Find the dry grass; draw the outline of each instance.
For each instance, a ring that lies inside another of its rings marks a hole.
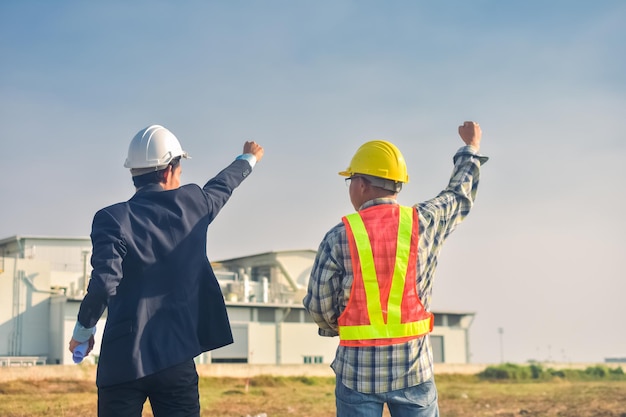
[[[437,382],[439,390],[441,415],[448,417],[511,417],[515,416],[540,417],[626,417],[626,381],[565,381],[558,379],[545,382],[484,382],[472,376],[441,375]],[[261,377],[247,379],[225,378],[200,378],[202,416],[223,417],[239,417],[254,416],[264,413],[269,417],[330,417],[335,415],[334,402],[334,378],[325,378]],[[50,379],[36,381],[22,380],[0,383],[0,417],[31,417],[95,416],[97,395],[94,382],[81,380]],[[144,417],[152,416],[150,406],[146,404]]]

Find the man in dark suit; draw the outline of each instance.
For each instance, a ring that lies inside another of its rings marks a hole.
[[[198,377],[193,359],[201,353],[230,344],[233,340],[222,293],[206,255],[206,229],[231,196],[232,192],[251,172],[256,162],[260,161],[265,150],[254,142],[245,142],[242,154],[201,188],[194,184],[180,186],[180,158],[189,158],[176,137],[163,126],[153,125],[139,131],[131,142],[125,166],[131,170],[137,193],[129,200],[101,209],[94,216],[91,236],[93,248],[91,261],[93,269],[87,292],[81,304],[69,349],[73,352],[81,345],[87,345],[87,355],[92,348],[94,327],[107,307],[108,313],[101,346],[96,382],[98,389],[98,413],[99,417],[118,416],[141,416],[144,402],[148,397],[155,417],[200,416]]]

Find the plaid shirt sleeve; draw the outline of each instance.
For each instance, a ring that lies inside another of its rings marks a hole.
[[[419,211],[424,213],[424,219],[427,223],[423,224],[424,228],[428,228],[443,241],[468,214],[473,204],[477,191],[479,179],[480,166],[486,162],[488,158],[477,154],[475,150],[468,145],[458,150],[454,157],[454,170],[447,187],[434,198],[416,205]]]
[[[418,288],[425,308],[429,311],[432,291],[432,280],[437,264],[437,259],[444,241],[450,234],[468,215],[473,205],[477,192],[481,166],[489,159],[481,155],[471,146],[464,146],[458,150],[453,159],[454,167],[448,186],[435,197],[429,200],[415,205],[419,215],[420,235],[418,282]]]
[[[338,336],[338,330],[337,319],[341,313],[340,309],[343,304],[342,300],[344,296],[344,280],[347,274],[345,267],[344,253],[349,251],[344,224],[340,223],[328,232],[321,243],[313,266],[306,296],[303,301],[304,306],[319,327],[319,335],[331,337]]]

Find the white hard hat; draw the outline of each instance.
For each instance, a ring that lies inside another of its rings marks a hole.
[[[159,125],[151,125],[139,131],[133,138],[129,146],[128,153],[124,166],[133,170],[143,171],[147,168],[152,168],[152,170],[157,170],[165,168],[176,157],[190,158],[188,154],[184,151],[175,135],[167,129]]]

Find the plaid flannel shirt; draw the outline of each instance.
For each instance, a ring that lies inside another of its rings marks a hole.
[[[417,210],[419,217],[418,267],[416,281],[424,308],[430,312],[433,278],[437,263],[437,258],[444,240],[469,213],[476,195],[481,164],[486,162],[488,158],[479,154],[471,146],[464,146],[454,155],[454,169],[448,186],[434,198],[414,206]],[[433,377],[433,359],[429,335],[404,343],[385,346],[357,347],[338,346],[335,358],[331,366],[340,381],[349,388],[364,393],[382,393],[414,386]],[[338,336],[337,320],[347,305],[353,279],[352,263],[344,224],[340,223],[327,233],[320,245],[309,281],[307,294],[303,301],[304,306],[318,325],[320,336]],[[366,202],[360,209],[379,204],[398,204],[394,198],[382,198]]]

